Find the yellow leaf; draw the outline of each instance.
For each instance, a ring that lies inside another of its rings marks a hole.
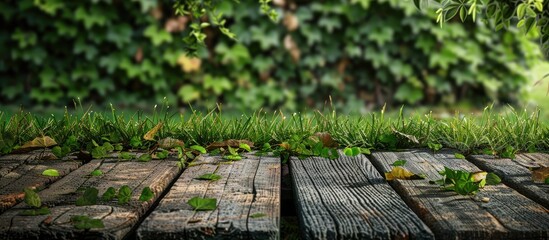
[[[412,177],[416,176],[415,174],[406,169],[402,167],[398,166],[399,167],[395,167],[390,171],[392,172],[386,172],[385,174],[386,180],[402,179],[407,180],[412,179]]]
[[[487,173],[488,172],[480,171],[478,172],[476,172],[471,175],[471,177],[474,183],[475,182],[479,182],[483,180],[484,179],[486,179]]]
[[[57,145],[56,141],[50,137],[48,136],[43,136],[41,137],[37,137],[31,141],[28,142],[23,145],[20,149],[37,148],[44,148],[52,146]]]
[[[282,142],[282,143],[278,145],[286,150],[290,150],[291,148],[290,144],[286,142]]]
[[[159,130],[160,130],[163,125],[162,121],[161,123],[160,121],[157,125],[146,133],[143,138],[150,141],[154,140],[154,137]]]

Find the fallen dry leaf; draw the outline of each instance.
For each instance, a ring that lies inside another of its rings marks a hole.
[[[419,142],[417,138],[413,135],[407,134],[400,132],[393,128],[392,129],[393,132],[398,134],[404,137],[410,141],[414,143],[419,144]]]
[[[320,142],[322,142],[324,147],[333,148],[337,148],[339,145],[331,136],[328,132],[318,132],[313,135],[313,136],[318,138]]]
[[[145,134],[143,138],[146,140],[153,141],[154,139],[154,137],[158,131],[162,128],[163,124],[164,123],[160,122],[159,123]]]
[[[207,149],[210,150],[218,148],[226,147],[230,146],[232,148],[239,148],[240,144],[246,144],[251,147],[252,149],[254,145],[251,141],[244,139],[242,140],[230,139],[225,141],[219,142],[215,142],[207,146]]]
[[[278,145],[286,150],[290,150],[291,148],[290,144],[287,142],[283,142],[280,144]]]
[[[171,149],[179,146],[180,147],[184,147],[184,143],[182,140],[176,139],[169,137],[165,137],[167,138],[160,139],[158,142],[159,147],[163,149]]]
[[[49,216],[45,219],[44,219],[42,223],[46,226],[50,226],[52,223],[53,219],[51,215]]]
[[[532,171],[532,177],[534,182],[537,182],[544,183],[545,181],[549,176],[549,167],[542,167],[540,168]]]
[[[390,172],[385,172],[385,177],[387,181],[393,180],[396,179],[409,180],[420,179],[424,179],[424,174],[423,176],[415,174],[408,170],[402,167],[398,166],[393,168]]]
[[[41,137],[37,137],[31,141],[28,142],[19,148],[22,149],[26,149],[41,148],[45,148],[57,145],[56,141],[50,137],[48,136],[43,136]]]
[[[394,167],[390,172],[386,172],[385,175],[386,180],[391,181],[389,180],[400,179],[408,179],[414,175],[413,173],[408,170],[401,167]]]

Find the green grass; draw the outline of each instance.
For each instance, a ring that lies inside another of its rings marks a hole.
[[[256,112],[250,115],[243,115],[239,117],[227,117],[216,111],[206,113],[196,112],[186,115],[167,113],[164,108],[147,115],[136,113],[132,115],[119,115],[114,109],[109,113],[101,113],[81,110],[74,113],[65,112],[62,117],[39,117],[30,113],[20,112],[7,117],[7,112],[0,112],[0,149],[4,154],[39,136],[50,136],[62,145],[71,135],[76,138],[81,149],[91,149],[93,141],[99,144],[106,142],[119,143],[129,148],[131,139],[136,137],[142,139],[144,134],[160,122],[164,123],[162,129],[156,135],[155,139],[170,137],[183,140],[186,146],[197,145],[206,146],[213,142],[231,139],[246,139],[255,143],[256,148],[268,143],[274,146],[290,139],[294,136],[307,137],[319,132],[327,132],[343,147],[354,146],[379,150],[390,150],[419,147],[427,147],[429,143],[438,143],[445,147],[457,149],[465,154],[486,150],[500,154],[510,149],[514,151],[549,151],[549,129],[547,123],[540,121],[539,112],[516,111],[511,109],[504,114],[494,113],[489,106],[482,114],[461,115],[457,113],[453,118],[439,119],[429,114],[406,117],[402,112],[394,117],[387,117],[383,111],[361,116],[338,116],[335,111],[322,113],[316,112],[305,115],[293,114]],[[148,147],[155,143],[149,142]]]

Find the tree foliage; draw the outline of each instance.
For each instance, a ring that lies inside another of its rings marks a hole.
[[[514,23],[523,33],[527,33],[537,26],[539,30],[542,48],[546,56],[549,56],[549,1],[540,0],[433,0],[438,4],[437,17],[437,22],[441,23],[454,19],[457,15],[463,22],[470,16],[475,21],[479,15],[482,20],[494,26],[497,31],[503,28],[508,28]],[[414,4],[419,8],[423,5],[428,5],[432,0],[413,0]]]

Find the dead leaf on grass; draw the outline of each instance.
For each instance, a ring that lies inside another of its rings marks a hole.
[[[290,150],[291,148],[290,144],[287,142],[283,142],[278,145],[286,150]]]
[[[398,134],[404,137],[410,141],[414,143],[419,144],[419,142],[417,138],[413,135],[407,134],[400,132],[393,128],[392,129],[393,132]]]
[[[143,138],[146,140],[153,141],[154,139],[154,137],[158,131],[162,128],[163,124],[164,123],[160,122],[159,123],[145,134]]]
[[[184,147],[184,143],[182,140],[176,139],[169,137],[165,137],[167,138],[160,139],[158,142],[159,147],[163,149],[172,149],[178,147]]]
[[[332,148],[336,148],[340,145],[331,137],[330,133],[326,132],[318,132],[313,135],[313,136],[317,137],[323,144],[324,147]]]
[[[21,150],[28,149],[45,148],[57,145],[56,141],[50,137],[48,136],[43,136],[41,137],[37,137],[31,141],[30,141],[26,143],[18,149]]]

